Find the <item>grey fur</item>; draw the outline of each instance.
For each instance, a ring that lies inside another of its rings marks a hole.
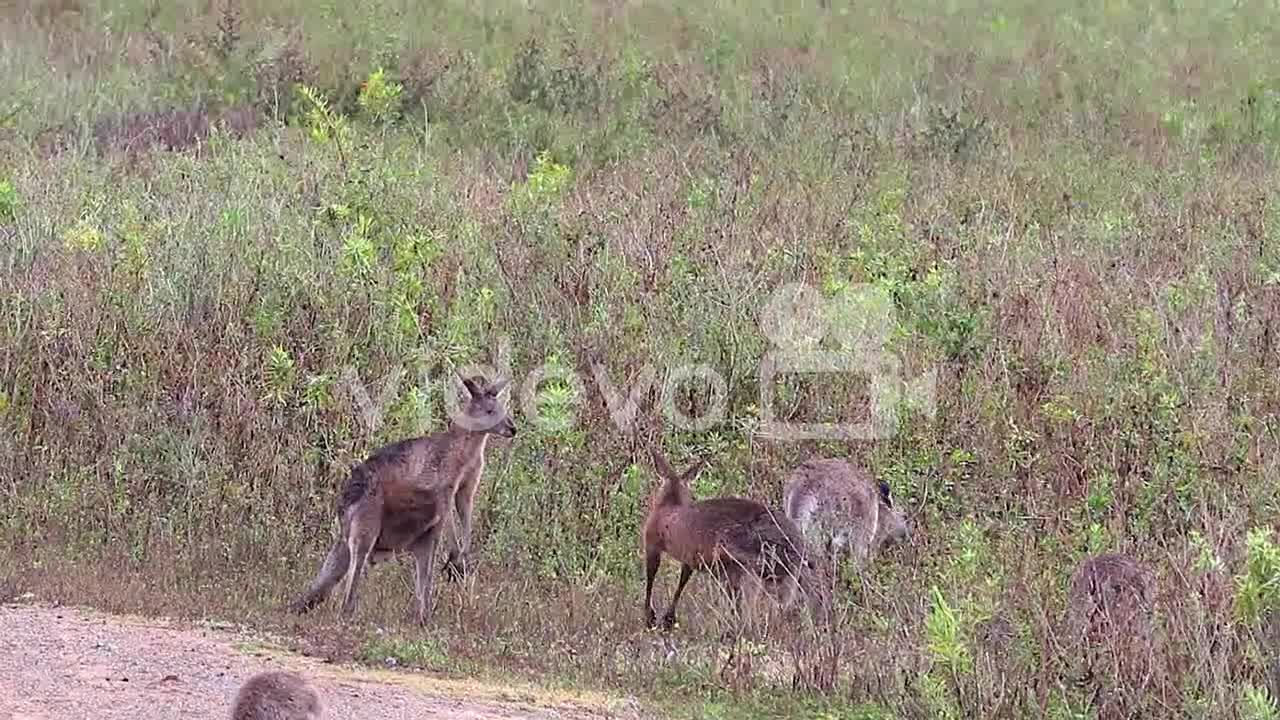
[[[909,539],[911,531],[904,514],[895,506],[887,484],[876,482],[869,472],[842,459],[817,459],[804,462],[793,471],[784,484],[783,505],[788,518],[798,527],[812,547],[824,548],[833,573],[844,554],[851,555],[858,571],[864,569],[872,555],[884,546]]]
[[[457,545],[451,549],[444,569],[451,580],[461,579],[467,572],[474,500],[483,469],[485,447],[490,433],[513,438],[517,429],[498,397],[508,382],[504,380],[489,387],[481,377],[463,379],[468,396],[461,422],[452,422],[446,430],[384,446],[352,470],[337,504],[341,530],[310,587],[291,606],[295,612],[307,612],[324,600],[339,580],[345,580],[343,614],[349,616],[355,611],[357,587],[366,564],[379,564],[396,553],[407,551],[414,556],[416,568],[415,580],[416,620],[423,625],[431,614],[435,555],[446,520],[453,509],[458,512]]]
[[[238,692],[231,715],[231,720],[322,720],[324,709],[323,704],[314,688],[300,674],[284,671],[266,671],[253,676],[243,684]]]
[[[1100,637],[1122,635],[1145,644],[1150,641],[1152,615],[1155,597],[1155,585],[1154,576],[1150,569],[1130,556],[1120,553],[1105,553],[1086,558],[1072,575],[1068,592],[1068,624],[1074,639],[1096,642]]]

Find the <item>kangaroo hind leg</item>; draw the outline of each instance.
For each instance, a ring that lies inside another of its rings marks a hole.
[[[353,513],[350,520],[346,541],[349,560],[344,586],[344,597],[342,612],[345,617],[354,614],[357,603],[356,596],[359,584],[378,536],[379,530],[375,523],[370,523],[358,513]]]

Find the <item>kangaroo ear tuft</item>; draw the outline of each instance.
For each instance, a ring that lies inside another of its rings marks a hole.
[[[664,479],[675,477],[676,474],[666,459],[661,453],[656,446],[650,448],[650,454],[657,472]]]
[[[491,397],[496,397],[505,389],[506,389],[510,382],[510,378],[504,378],[499,380],[489,387],[487,391]]]
[[[890,489],[887,483],[881,480],[878,485],[881,499],[886,505],[892,507],[892,499]]]

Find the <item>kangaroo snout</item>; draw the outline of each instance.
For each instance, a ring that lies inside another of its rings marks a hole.
[[[506,438],[513,438],[517,435],[517,430],[512,419],[506,417],[499,425],[497,433]]]
[[[886,539],[886,545],[895,545],[904,544],[910,541],[913,529],[910,520],[902,519],[894,528]]]

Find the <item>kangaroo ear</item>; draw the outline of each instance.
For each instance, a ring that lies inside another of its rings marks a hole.
[[[484,389],[472,378],[458,376],[467,390],[471,397],[477,399],[483,397],[484,393]]]
[[[677,475],[666,459],[656,447],[651,447],[650,452],[655,468],[659,475],[665,479],[668,478],[676,477]]]
[[[708,463],[706,458],[700,458],[693,466],[686,470],[682,477],[682,478],[686,483],[690,482],[698,476]]]
[[[499,380],[488,388],[488,394],[492,397],[497,397],[510,383],[510,378],[504,378]]]

